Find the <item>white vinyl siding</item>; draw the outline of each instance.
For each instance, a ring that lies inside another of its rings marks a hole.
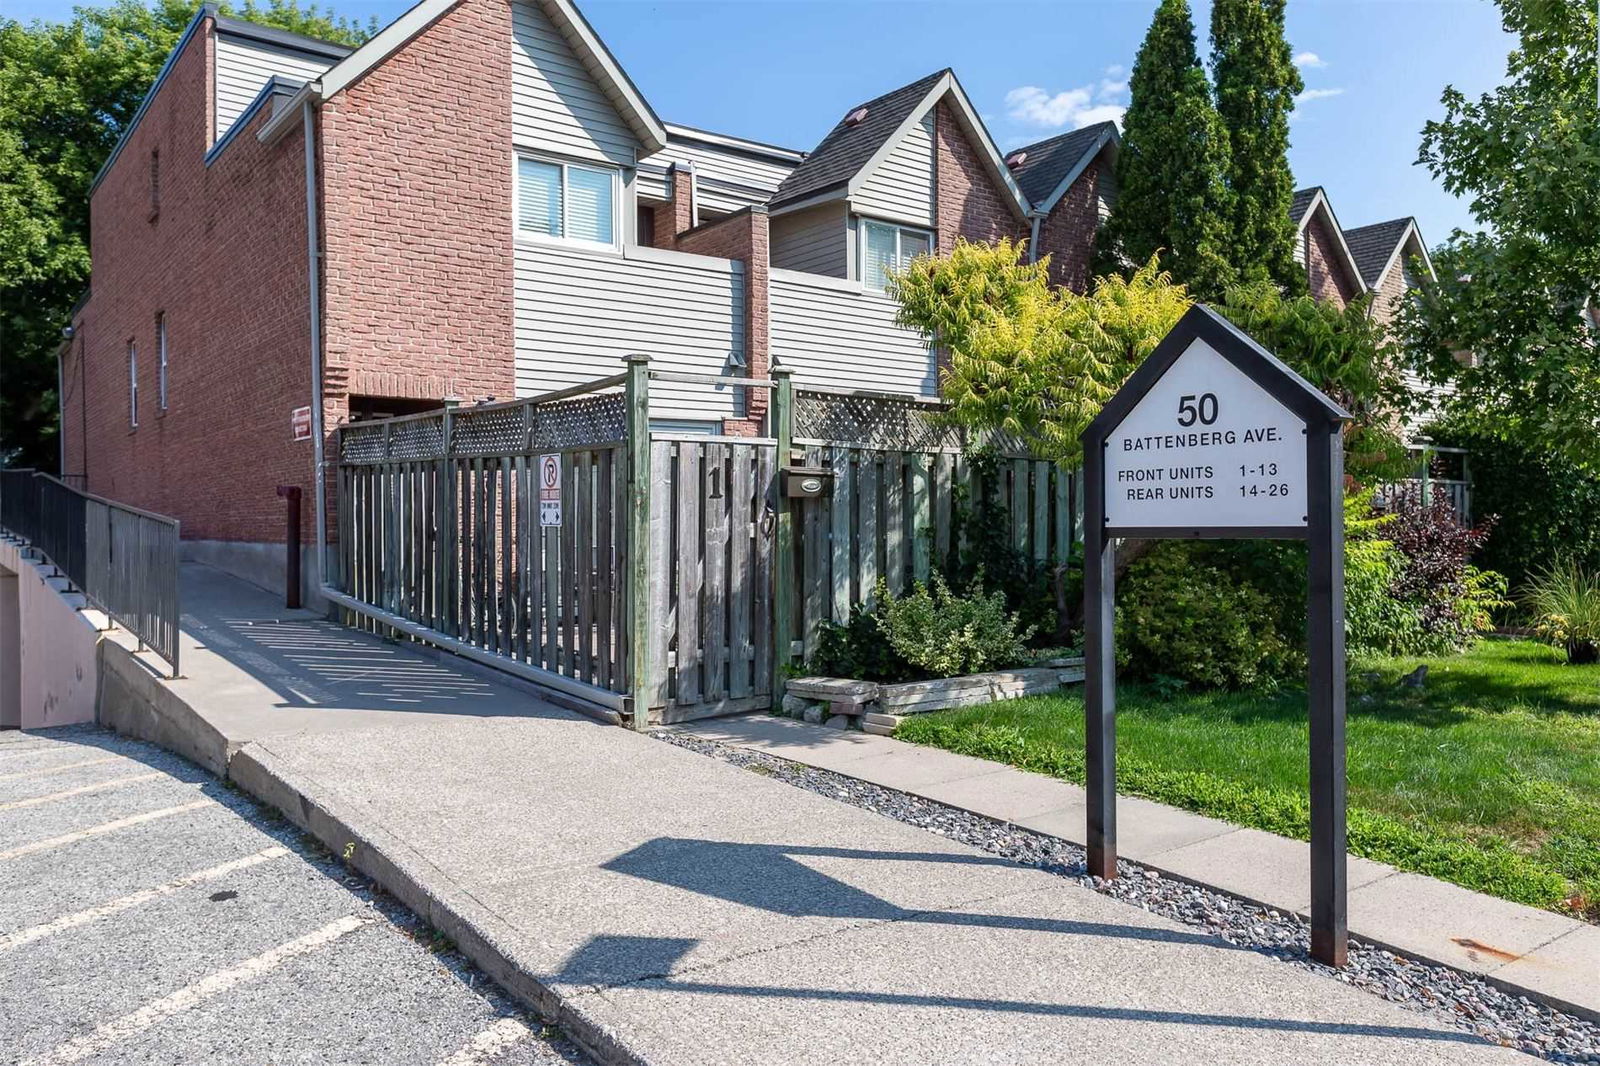
[[[934,155],[933,114],[931,110],[921,122],[911,128],[902,140],[865,180],[852,199],[852,205],[864,212],[928,226],[934,225]]]
[[[887,287],[889,272],[904,270],[916,256],[929,254],[932,247],[932,238],[929,232],[863,219],[859,226],[858,242],[861,258],[858,275],[867,289],[881,291]]]
[[[334,59],[218,33],[216,37],[214,111],[214,140],[221,138],[272,78],[278,76],[301,82],[315,79],[332,66]]]
[[[797,163],[774,159],[766,159],[722,147],[670,137],[667,148],[641,161],[637,192],[640,196],[660,200],[667,199],[665,171],[673,163],[692,162],[696,168],[700,208],[706,211],[722,213],[735,211],[754,204],[766,203]]]
[[[577,158],[627,165],[635,163],[638,141],[610,99],[606,96],[537,3],[522,0],[512,2],[513,37],[512,104],[513,138],[515,145]]]
[[[517,161],[518,233],[525,236],[560,238],[609,246],[615,244],[618,172],[610,169],[600,169],[520,157]]]
[[[556,243],[522,243],[516,247],[516,394],[533,395],[621,373],[625,356],[636,353],[650,356],[652,369],[709,374],[728,373],[731,361],[745,362],[744,267],[739,262],[651,249],[629,249],[626,254],[607,253]],[[737,415],[742,406],[741,390],[669,383],[651,383],[651,414],[659,418],[707,421]]]
[[[858,388],[930,396],[937,394],[937,363],[924,335],[894,324],[897,304],[880,293],[856,291],[847,286],[774,269],[770,278],[770,347],[776,363],[795,372],[796,387]]]
[[[770,259],[772,267],[842,278],[849,276],[848,233],[843,203],[833,203],[777,217],[770,221]]]

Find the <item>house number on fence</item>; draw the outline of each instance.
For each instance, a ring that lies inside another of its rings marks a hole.
[[[1085,431],[1085,599],[1087,840],[1089,873],[1107,878],[1116,876],[1114,580],[1117,539],[1265,538],[1304,539],[1308,545],[1308,655],[1309,663],[1312,955],[1340,967],[1346,957],[1345,700],[1341,423],[1350,416],[1264,349],[1203,305],[1193,306]]]
[[[538,490],[540,527],[560,527],[562,523],[562,501],[560,456],[555,454],[539,455],[538,468]]]

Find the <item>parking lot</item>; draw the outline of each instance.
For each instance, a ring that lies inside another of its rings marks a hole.
[[[574,1047],[524,1014],[441,938],[290,825],[178,757],[98,729],[0,734],[0,1036],[5,1061],[28,1064],[367,1063],[467,1066],[587,1062]]]

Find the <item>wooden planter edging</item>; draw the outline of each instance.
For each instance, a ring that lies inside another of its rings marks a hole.
[[[786,714],[843,728],[858,727],[873,734],[888,735],[909,715],[1047,693],[1084,679],[1083,658],[1056,659],[1042,666],[990,672],[936,680],[888,684],[849,679],[810,677],[788,680],[782,708]]]

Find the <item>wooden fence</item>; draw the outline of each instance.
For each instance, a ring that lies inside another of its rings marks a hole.
[[[338,588],[323,590],[357,620],[471,655],[633,720],[635,726],[769,707],[785,664],[812,651],[823,620],[846,620],[853,605],[870,599],[880,576],[896,594],[927,578],[958,549],[961,498],[980,489],[963,451],[963,438],[924,400],[866,393],[794,392],[781,369],[771,381],[651,372],[642,356],[631,358],[627,373],[542,397],[345,426],[340,432],[337,484]],[[1007,509],[1011,545],[1041,563],[1065,560],[1078,533],[1075,478],[1048,463],[1012,456],[990,474]],[[772,436],[761,438],[653,433],[648,429],[651,381],[734,384],[771,390]],[[833,472],[831,494],[791,501],[778,491],[782,458]]]

